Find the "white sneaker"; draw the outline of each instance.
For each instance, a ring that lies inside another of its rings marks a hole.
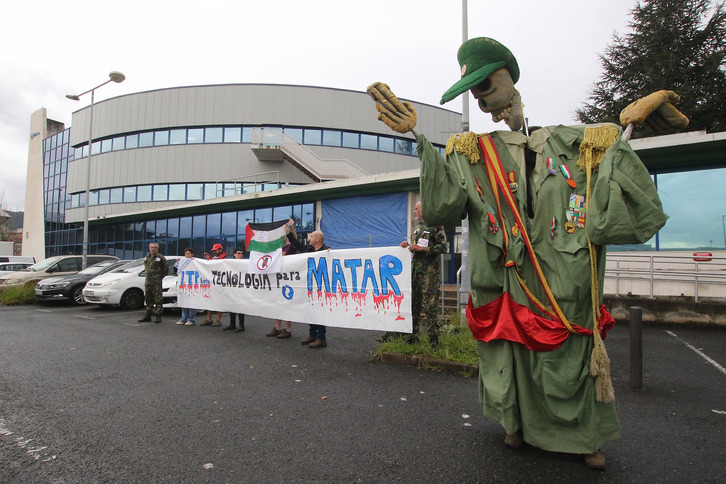
[[[189,321],[188,320],[185,324],[185,326],[191,326],[195,325],[195,322]]]
[[[185,323],[186,322],[180,320],[176,322],[176,325],[184,325]]]

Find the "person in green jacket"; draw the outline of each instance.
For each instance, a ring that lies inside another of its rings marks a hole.
[[[539,129],[528,135],[518,131],[522,125],[521,102],[514,85],[520,76],[516,60],[507,48],[491,38],[476,38],[463,43],[458,54],[462,78],[443,95],[442,104],[470,89],[482,110],[492,114],[494,121],[504,120],[513,130],[480,135],[469,133],[451,136],[443,157],[423,135],[416,135],[418,154],[422,162],[420,184],[424,219],[434,225],[468,217],[471,290],[466,319],[479,345],[479,396],[486,416],[500,423],[506,432],[505,444],[516,449],[525,442],[547,451],[583,454],[588,466],[602,470],[606,462],[599,446],[621,437],[609,372],[609,364],[602,340],[614,322],[602,303],[606,244],[646,243],[667,221],[650,174],[628,144],[620,139],[620,128],[610,124],[591,126],[556,126]],[[409,103],[401,103],[385,84],[377,83],[368,88],[376,102],[380,120],[397,130],[414,131],[415,113]]]
[[[145,312],[144,316],[139,322],[151,321],[151,317],[154,316],[154,323],[161,323],[161,315],[163,311],[163,295],[162,284],[163,278],[168,274],[168,264],[164,256],[159,253],[159,245],[155,242],[149,243],[149,253],[144,260],[145,272]]]

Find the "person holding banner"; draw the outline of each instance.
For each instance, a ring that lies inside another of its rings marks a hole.
[[[226,259],[226,254],[222,245],[217,243],[212,246],[212,255],[205,252],[204,256],[206,260]],[[205,320],[200,326],[208,326],[217,327],[221,326],[221,320],[222,312],[216,312],[216,319],[213,323],[212,316],[213,318],[213,312],[208,309]]]
[[[291,321],[284,321],[277,319],[273,328],[270,332],[266,333],[266,337],[275,337],[279,339],[286,339],[291,337]],[[285,243],[282,248],[282,252],[283,256],[296,254],[297,250],[292,245],[289,241],[289,239],[286,234]],[[294,228],[294,220],[290,219],[287,225],[289,234],[290,227]],[[283,330],[282,326],[283,321],[285,325]]]
[[[181,307],[181,319],[176,323],[177,325],[194,326],[197,312],[196,308],[191,308]],[[186,248],[184,251],[185,258],[177,260],[174,265],[178,271],[182,271],[194,257],[194,252],[192,248]]]
[[[245,313],[234,313],[229,311],[230,321],[229,325],[222,329],[225,331],[234,330],[234,332],[241,332],[245,331],[244,321],[245,319]],[[240,260],[244,258],[244,249],[237,247],[233,255],[235,259]],[[238,326],[236,321],[236,320],[238,320]]]
[[[439,321],[437,315],[439,307],[438,295],[441,283],[440,255],[445,254],[447,250],[446,236],[443,226],[430,226],[425,223],[422,214],[422,202],[417,202],[414,208],[414,218],[418,223],[414,230],[411,243],[403,241],[400,246],[408,249],[413,254],[412,263],[412,307],[413,333],[407,338],[406,342],[411,344],[418,340],[420,333],[421,312],[424,312],[430,345],[433,350],[438,348]]]
[[[294,223],[288,225],[290,231],[287,236],[289,241],[292,245],[299,253],[316,252],[330,249],[324,242],[324,233],[318,230],[312,232],[309,237],[310,244],[304,244],[298,240],[295,232]],[[309,326],[309,336],[301,341],[301,344],[306,345],[310,348],[322,348],[327,346],[326,335],[326,326],[311,323]]]

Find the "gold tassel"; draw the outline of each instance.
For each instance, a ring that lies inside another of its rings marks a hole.
[[[607,124],[598,127],[586,128],[580,147],[580,155],[577,164],[581,171],[586,171],[588,167],[594,172],[598,167],[607,150],[616,142],[620,134],[618,129],[613,125]]]
[[[591,357],[589,374],[595,378],[595,399],[599,402],[613,402],[615,397],[610,374],[610,360],[598,329],[599,301],[599,287],[597,271],[596,248],[587,236],[590,260],[591,278],[591,293],[592,301],[594,346]],[[580,146],[580,156],[577,163],[578,167],[587,174],[586,203],[586,209],[591,197],[591,181],[592,175],[597,169],[606,152],[617,140],[620,133],[614,125],[604,125],[598,127],[586,128],[583,140]]]
[[[473,132],[467,132],[465,133],[452,135],[447,142],[445,153],[447,155],[451,154],[454,150],[459,153],[467,157],[467,158],[471,164],[477,163],[481,157],[479,149],[478,140],[479,135]]]
[[[615,398],[614,391],[610,375],[610,360],[599,332],[597,328],[597,321],[594,330],[594,346],[590,363],[590,375],[595,378],[595,399],[599,402],[613,402]]]

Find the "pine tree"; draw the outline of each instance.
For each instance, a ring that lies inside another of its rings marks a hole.
[[[619,112],[633,101],[661,89],[672,89],[681,96],[681,102],[675,106],[691,120],[687,131],[704,130],[714,132],[726,130],[726,12],[723,1],[715,4],[710,0],[641,0],[631,12],[633,19],[629,24],[631,32],[623,36],[614,33],[612,42],[600,58],[604,72],[591,91],[590,101],[576,111],[576,118],[583,123],[608,122],[619,123]],[[639,127],[634,136],[650,136],[655,134],[645,127]]]

